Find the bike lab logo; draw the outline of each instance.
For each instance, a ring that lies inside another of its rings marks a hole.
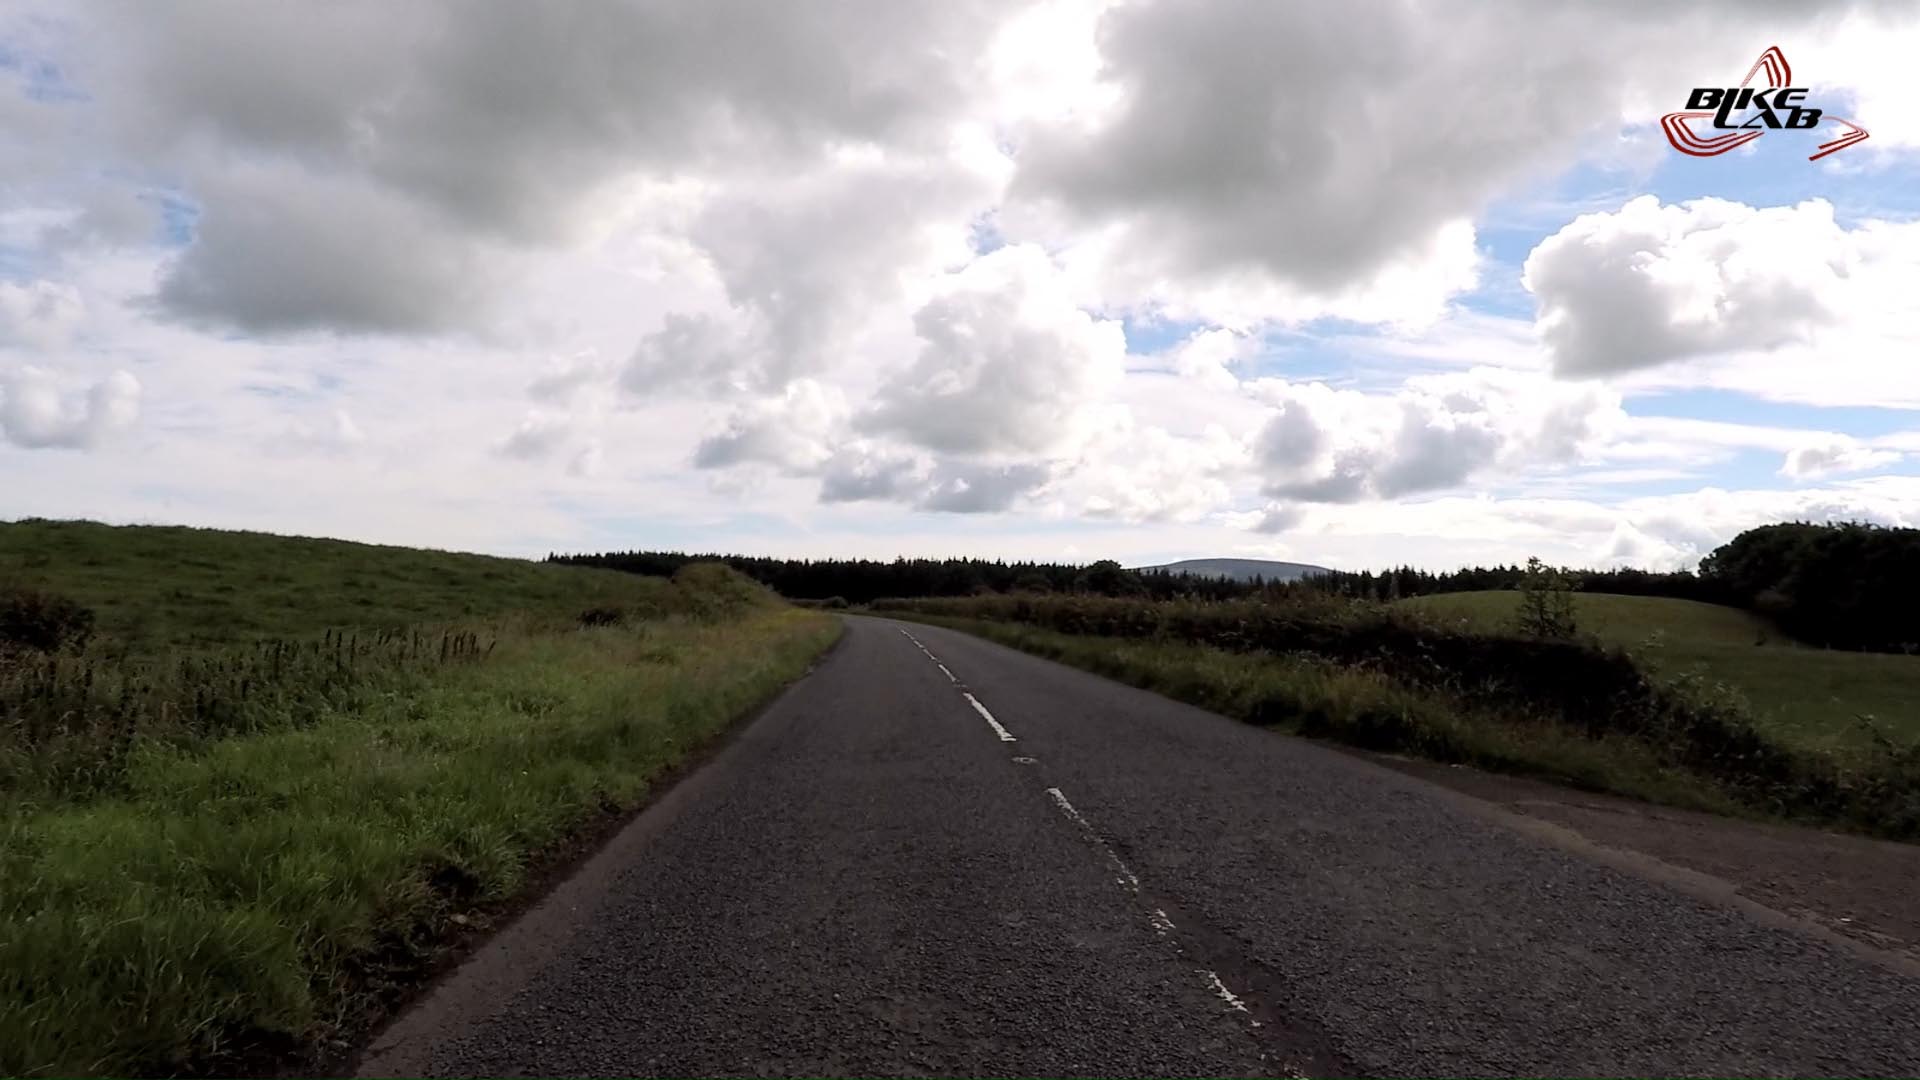
[[[1814,130],[1824,123],[1846,129],[1838,137],[1818,145],[1808,160],[1815,161],[1868,138],[1868,131],[1853,123],[1806,104],[1807,88],[1791,86],[1791,68],[1777,45],[1764,51],[1738,87],[1705,87],[1692,89],[1685,111],[1666,114],[1660,122],[1674,149],[1696,157],[1718,156],[1757,139],[1770,130]],[[1690,123],[1709,118],[1722,133],[1706,136],[1694,133]],[[1763,78],[1764,86],[1752,86],[1757,76]]]

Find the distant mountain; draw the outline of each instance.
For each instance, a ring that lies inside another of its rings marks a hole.
[[[1185,560],[1162,565],[1136,568],[1142,570],[1159,570],[1243,581],[1258,577],[1268,581],[1291,581],[1312,575],[1329,573],[1328,568],[1309,564],[1270,560],[1223,558]]]

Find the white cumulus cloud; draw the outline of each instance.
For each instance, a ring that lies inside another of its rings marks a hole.
[[[1872,448],[1847,437],[1835,437],[1796,447],[1788,452],[1780,471],[1781,475],[1794,479],[1817,478],[1835,474],[1867,471],[1899,461],[1902,455],[1894,450]]]
[[[1343,503],[1405,496],[1453,488],[1497,470],[1512,472],[1572,462],[1600,446],[1625,420],[1618,396],[1604,389],[1558,383],[1541,376],[1490,369],[1412,378],[1394,393],[1371,393],[1331,387],[1322,382],[1294,383],[1279,379],[1257,380],[1249,389],[1272,407],[1253,448],[1267,493],[1293,501]]]
[[[957,275],[913,317],[922,344],[916,361],[886,381],[858,423],[867,432],[892,434],[924,448],[947,453],[1042,453],[1059,448],[1073,436],[1076,417],[1117,385],[1123,371],[1126,341],[1119,323],[1094,318],[1071,301],[1045,251],[1021,244],[983,256]]]
[[[1,13],[0,188],[0,455],[71,446],[96,453],[33,455],[37,482],[0,511],[186,518],[526,550],[681,540],[831,554],[972,549],[1007,555],[1230,554],[1249,544],[1309,561],[1378,562],[1430,527],[1434,560],[1536,546],[1564,557],[1676,559],[1757,514],[1854,510],[1901,519],[1913,492],[1890,482],[1920,446],[1813,413],[1812,404],[1920,409],[1920,226],[1871,207],[1915,143],[1900,5],[1545,5],[1519,0],[1280,5],[1253,0],[830,0],[802,5],[644,0],[475,7],[449,2],[80,4],[21,0]],[[1876,138],[1830,163],[1768,174],[1766,161],[1717,161],[1779,205],[1629,198],[1683,169],[1651,124],[1695,86],[1736,77],[1753,58],[1750,39],[1783,41],[1822,99],[1846,102]],[[1760,451],[1796,493],[1715,495]],[[1686,484],[1716,513],[1698,530],[1679,506],[1624,501]],[[1708,415],[1656,394],[1709,387],[1722,393]],[[1753,423],[1744,398],[1787,403]],[[109,437],[139,424],[138,453]],[[1523,277],[1507,259],[1532,244]]]
[[[88,449],[133,426],[140,413],[141,384],[128,372],[116,372],[82,392],[67,391],[51,372],[29,366],[0,375],[0,433],[12,444],[29,449],[48,448]]]
[[[0,347],[9,345],[38,350],[50,349],[66,344],[80,324],[85,314],[85,307],[78,289],[72,286],[45,280],[36,280],[24,284],[0,280]]]
[[[1768,349],[1811,340],[1817,329],[1843,316],[1849,273],[1858,256],[1828,203],[1817,199],[1796,206],[1761,209],[1711,197],[1671,206],[1645,195],[1612,212],[1583,215],[1538,245],[1527,259],[1522,280],[1538,304],[1538,328],[1559,373],[1585,376],[1651,366],[1678,358],[1747,349]]]

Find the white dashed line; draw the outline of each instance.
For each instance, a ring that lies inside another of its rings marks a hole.
[[[1110,846],[1070,802],[1058,787],[1046,789],[1048,794],[1064,815],[1085,833],[1107,858],[1119,875],[1118,880],[1137,896],[1142,894],[1142,887],[1138,878]],[[1230,990],[1214,971],[1202,968],[1195,971],[1203,977],[1210,990],[1232,1009],[1245,1015],[1248,1025],[1257,1028],[1260,1024],[1244,1001]],[[1149,924],[1159,937],[1170,937],[1177,928],[1163,908],[1153,907],[1148,915]]]
[[[1087,836],[1106,856],[1119,875],[1118,880],[1136,894],[1142,889],[1138,878],[1072,805],[1058,787],[1047,788],[1048,794],[1064,814],[1082,830]]]
[[[1104,855],[1116,873],[1116,881],[1137,897],[1143,894],[1141,882],[1105,839],[1098,834],[1058,787],[1048,787],[1046,792],[1059,809]],[[1213,993],[1231,1009],[1244,1015],[1248,1024],[1256,1029],[1261,1026],[1244,1001],[1230,990],[1216,973],[1208,968],[1195,969]],[[1018,741],[971,692],[963,689],[962,694],[975,711],[985,720],[1001,741],[1010,743]],[[1148,921],[1155,934],[1163,938],[1171,937],[1177,928],[1164,909],[1155,906],[1148,914]],[[935,664],[951,683],[960,685],[959,679],[921,642],[907,630],[899,629],[901,633]],[[1015,763],[1032,764],[1033,758],[1015,757]],[[1289,1069],[1286,1075],[1295,1076],[1301,1075]]]
[[[982,703],[969,692],[963,691],[963,695],[972,706],[985,720],[995,732],[1002,742],[1016,742],[1017,738],[998,722]]]
[[[970,692],[963,690],[963,695],[973,708],[988,724],[1002,742],[1012,743],[1018,741],[1016,737],[996,719],[982,703]],[[913,635],[904,629],[899,630],[905,636],[931,660],[952,683],[959,685],[957,677]]]
[[[1212,970],[1205,969],[1195,969],[1205,979],[1211,989],[1229,1006],[1236,1011],[1249,1015],[1249,1023],[1255,1027],[1259,1026],[1259,1021],[1251,1018],[1250,1011],[1242,1000],[1229,989]]]
[[[900,632],[931,660],[938,664],[939,662],[938,658],[927,649],[923,643],[903,628]]]

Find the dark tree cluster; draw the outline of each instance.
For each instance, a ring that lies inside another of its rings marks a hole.
[[[1899,652],[1920,652],[1920,529],[1884,527],[1860,523],[1833,524],[1785,523],[1748,530],[1710,554],[1701,564],[1701,578],[1723,592],[1729,601],[1774,619],[1782,628],[1805,642],[1836,648]]]

